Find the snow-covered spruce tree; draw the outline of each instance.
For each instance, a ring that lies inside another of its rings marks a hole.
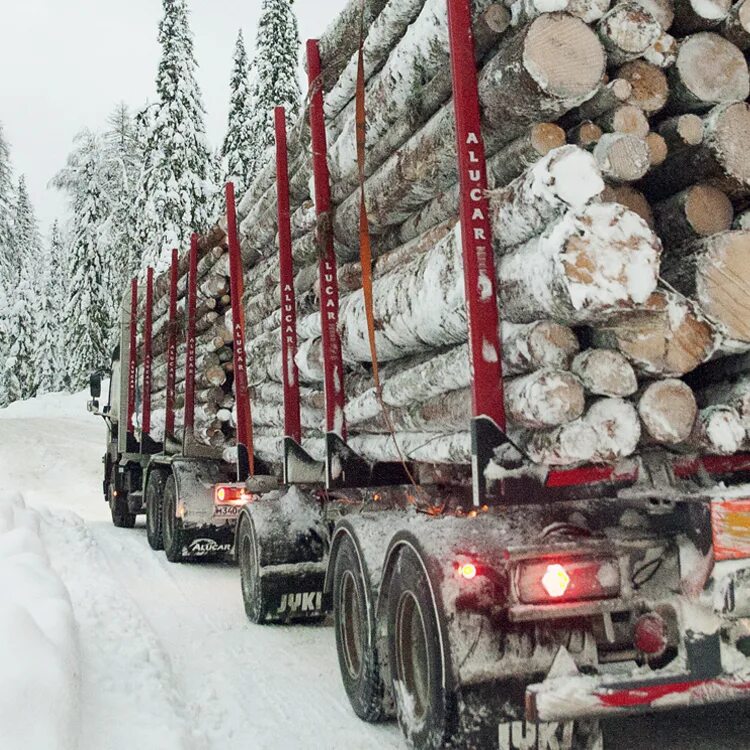
[[[144,193],[144,213],[139,235],[148,239],[144,250],[143,265],[154,264],[161,270],[168,267],[171,247],[184,247],[191,233],[208,229],[211,218],[209,210],[215,187],[211,181],[210,163],[212,155],[206,139],[202,98],[194,75],[196,66],[193,51],[193,39],[189,27],[186,0],[163,0],[164,15],[159,28],[159,41],[163,50],[156,82],[159,99],[151,115],[151,127],[148,137],[146,163],[140,188]]]
[[[59,307],[55,307],[55,290],[59,282],[57,276],[59,270],[53,262],[51,245],[40,243],[36,277],[35,346],[33,358],[34,390],[36,394],[50,393],[56,390],[57,375],[62,365],[58,359],[59,349],[57,340],[59,329]]]
[[[104,257],[100,230],[106,218],[108,208],[101,189],[102,146],[99,138],[91,132],[84,132],[77,137],[78,147],[69,158],[67,167],[55,178],[54,184],[70,192],[73,213],[68,254],[69,297],[64,311],[67,324],[65,335],[66,368],[72,390],[84,388],[90,372],[107,364],[114,335],[114,324],[110,317],[111,306],[108,297],[112,292],[107,285],[109,278],[107,267],[109,259]]]
[[[12,242],[12,227],[14,199],[14,189],[9,149],[0,123],[0,408],[15,400],[18,387],[8,383],[6,388],[6,375],[4,363],[8,360],[10,343],[9,332],[10,303],[9,291],[13,283],[11,270]]]
[[[263,0],[257,35],[255,65],[255,81],[252,91],[254,112],[253,121],[253,175],[262,167],[269,153],[268,149],[274,143],[273,109],[277,106],[285,106],[290,121],[294,120],[300,108],[300,89],[297,75],[300,41],[297,19],[293,8],[294,0]]]
[[[242,31],[240,30],[237,38],[230,87],[230,107],[227,130],[221,151],[222,163],[222,182],[233,181],[237,192],[240,196],[245,192],[252,169],[254,155],[253,132],[253,115],[255,107],[250,88],[250,69]]]
[[[52,390],[56,392],[68,390],[70,385],[66,365],[65,339],[67,320],[58,312],[65,309],[69,294],[68,264],[67,251],[68,246],[58,221],[55,220],[50,231],[48,251],[49,265],[51,270],[47,287],[49,301],[55,314],[53,318],[51,358],[53,363],[53,379]]]
[[[6,320],[7,354],[5,365],[7,371],[3,381],[14,384],[14,392],[8,394],[12,400],[19,398],[24,399],[34,396],[38,390],[35,366],[36,351],[39,345],[39,331],[38,326],[40,314],[39,283],[39,268],[41,261],[41,240],[36,219],[26,185],[25,178],[21,176],[18,183],[16,204],[13,224],[14,242],[12,277],[8,290],[8,308]]]

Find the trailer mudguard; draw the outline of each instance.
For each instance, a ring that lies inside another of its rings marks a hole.
[[[214,488],[217,484],[233,482],[235,478],[231,466],[220,461],[188,458],[177,458],[170,461],[177,488],[177,516],[184,530],[213,528],[234,527],[235,519],[226,519],[215,516]]]
[[[329,546],[329,533],[318,498],[295,487],[263,495],[258,501],[248,504],[241,513],[235,546],[243,578],[243,594],[248,615],[254,622],[268,623],[320,618],[327,613],[323,598],[327,554]]]

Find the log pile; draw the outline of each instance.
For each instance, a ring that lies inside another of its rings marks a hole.
[[[614,461],[643,449],[728,454],[750,447],[750,376],[725,376],[702,388],[702,373],[750,349],[750,81],[746,56],[750,46],[750,0],[623,0],[475,0],[473,5],[483,131],[487,151],[509,432],[531,461],[549,466]],[[372,237],[376,346],[384,384],[380,395],[374,390],[359,253],[359,208],[355,94],[357,59],[351,28],[359,26],[360,0],[352,0],[321,41],[333,214],[317,221],[310,189],[312,174],[307,113],[291,128],[289,157],[300,346],[298,357],[307,448],[320,458],[324,429],[323,373],[317,261],[321,239],[332,231],[339,264],[340,326],[348,399],[346,414],[351,446],[369,460],[465,464],[470,458],[471,377],[458,212],[458,184],[445,0],[366,0],[364,60],[368,117],[365,193]],[[255,177],[240,206],[250,376],[258,453],[278,465],[283,407],[275,166],[271,158]],[[205,388],[230,393],[228,385],[204,381]],[[214,334],[222,312],[218,311],[204,335]]]
[[[195,424],[193,437],[197,443],[220,453],[236,444],[234,411],[232,335],[227,322],[231,317],[231,302],[228,255],[224,231],[217,227],[200,240],[197,285],[196,326]],[[150,437],[159,444],[167,439],[183,441],[185,429],[187,301],[188,257],[185,253],[178,266],[177,311],[174,329],[177,344],[175,396],[175,429],[172,435],[165,436],[167,398],[168,352],[170,333],[170,272],[155,279],[153,310],[151,398],[152,411]],[[145,349],[145,296],[142,288],[136,317],[138,340],[138,371],[135,422],[137,438],[141,438]]]

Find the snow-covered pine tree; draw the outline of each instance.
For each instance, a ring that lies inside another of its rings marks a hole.
[[[57,358],[59,354],[57,339],[59,328],[59,307],[55,307],[55,290],[59,283],[57,276],[59,270],[53,263],[51,244],[40,243],[36,277],[35,344],[33,355],[34,389],[35,394],[51,393],[56,390],[56,380],[61,364]]]
[[[242,195],[247,187],[255,154],[253,139],[253,117],[255,106],[250,87],[250,69],[242,32],[240,29],[236,42],[230,88],[230,107],[227,130],[221,151],[222,163],[222,182],[233,181],[238,195]]]
[[[58,312],[65,309],[69,294],[67,243],[57,219],[52,224],[49,238],[48,255],[51,272],[49,277],[48,290],[48,295],[53,310],[57,311],[54,317],[51,357],[53,362],[53,379],[52,390],[56,392],[67,390],[70,384],[67,372],[65,342],[67,320]]]
[[[68,276],[70,293],[65,310],[66,323],[65,340],[66,367],[71,389],[84,388],[90,372],[105,365],[110,357],[110,346],[113,339],[113,322],[110,317],[111,304],[108,297],[112,292],[108,287],[109,275],[107,269],[109,259],[104,257],[100,233],[108,208],[101,189],[102,147],[100,140],[95,134],[85,131],[77,137],[77,147],[68,160],[68,166],[55,178],[54,185],[68,191],[71,197],[73,215],[70,233],[71,240],[68,251]]]
[[[10,393],[11,400],[31,398],[37,391],[37,380],[35,372],[35,359],[38,346],[40,303],[38,283],[41,247],[41,240],[36,219],[26,185],[25,176],[21,176],[18,183],[16,204],[13,224],[14,240],[14,252],[10,258],[13,262],[11,283],[8,289],[9,310],[6,320],[6,330],[8,341],[5,382],[12,383],[14,392]]]
[[[293,8],[294,0],[263,0],[256,41],[256,56],[254,62],[256,77],[252,92],[254,109],[253,126],[253,175],[262,167],[269,153],[268,149],[274,143],[273,110],[275,106],[285,106],[290,120],[294,120],[300,108],[300,89],[298,77],[298,64],[300,41],[297,19]]]
[[[139,235],[145,238],[143,265],[153,264],[162,269],[168,266],[171,248],[184,247],[191,233],[208,229],[211,218],[209,208],[216,188],[211,181],[211,152],[205,134],[203,102],[195,76],[196,63],[193,52],[193,39],[189,26],[186,0],[163,0],[164,15],[159,27],[159,41],[163,50],[156,82],[159,100],[152,113],[145,168],[140,189],[145,193],[144,210]]]

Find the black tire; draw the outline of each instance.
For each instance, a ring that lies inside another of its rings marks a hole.
[[[403,733],[413,747],[419,750],[437,750],[453,746],[459,725],[457,703],[451,691],[444,688],[443,672],[447,669],[441,654],[441,638],[439,620],[432,598],[429,580],[417,555],[409,548],[402,550],[388,584],[387,635],[393,692],[398,720]]]
[[[163,543],[165,553],[167,558],[170,562],[176,563],[184,561],[183,549],[187,541],[186,535],[182,529],[176,514],[177,506],[177,494],[176,483],[173,473],[165,481],[162,505],[163,517],[162,523]]]
[[[257,544],[254,530],[251,519],[246,514],[242,514],[237,535],[236,554],[240,570],[241,580],[241,588],[245,611],[248,619],[255,624],[263,624],[263,609]]]
[[[163,515],[162,504],[165,485],[167,477],[166,473],[162,471],[154,471],[149,476],[146,491],[146,525],[147,539],[151,548],[156,551],[164,550],[163,535]]]
[[[376,629],[370,583],[363,570],[354,543],[349,536],[344,536],[338,549],[334,566],[333,589],[333,608],[337,650],[342,680],[351,705],[356,715],[362,720],[373,723],[388,718],[384,700],[385,692],[377,646]]]
[[[111,473],[107,491],[108,495],[108,501],[113,525],[118,528],[131,529],[135,528],[136,519],[136,515],[129,512],[126,494],[115,495],[116,477],[117,468],[113,467]]]

